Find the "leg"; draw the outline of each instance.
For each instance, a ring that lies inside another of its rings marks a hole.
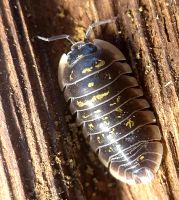
[[[66,39],[69,40],[72,44],[76,44],[75,43],[72,38],[68,35],[65,34],[54,36],[47,38],[39,36],[37,36],[38,39],[49,42],[58,40],[62,39]]]
[[[95,28],[95,27],[109,23],[115,22],[117,18],[118,17],[113,17],[115,18],[100,21],[95,22],[89,26],[86,32],[85,36],[85,40],[88,40],[90,34],[93,28]]]

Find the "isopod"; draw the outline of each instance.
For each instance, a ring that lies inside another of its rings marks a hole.
[[[147,100],[143,97],[143,92],[133,74],[130,66],[128,65],[124,56],[120,50],[110,43],[103,40],[95,39],[90,43],[89,35],[94,27],[104,24],[114,22],[116,18],[105,20],[94,23],[88,27],[84,41],[74,42],[72,38],[68,35],[59,35],[48,38],[40,37],[39,38],[46,41],[53,41],[59,39],[68,39],[72,44],[71,49],[68,54],[63,54],[59,62],[58,77],[60,87],[64,94],[66,101],[70,101],[70,109],[72,113],[77,115],[77,122],[82,125],[84,135],[89,141],[90,146],[98,155],[99,159],[108,169],[111,174],[117,179],[131,185],[141,183],[146,183],[150,182],[154,175],[158,170],[161,163],[163,152],[163,147],[161,143],[161,133],[156,123],[156,119]]]

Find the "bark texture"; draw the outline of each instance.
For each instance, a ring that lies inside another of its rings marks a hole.
[[[59,199],[81,200],[85,199],[96,200],[135,200],[142,199],[175,200],[179,199],[179,103],[178,99],[179,93],[179,2],[175,0],[80,0],[73,1],[68,0],[0,0],[0,7],[0,199],[7,200],[13,199],[18,200],[33,200],[38,199],[42,200]],[[36,40],[35,35],[48,36],[66,33],[71,35],[77,40],[82,40],[86,29],[93,21],[110,18],[118,15],[117,23],[95,29],[93,37],[104,39],[115,44],[126,56],[144,90],[146,96],[154,110],[162,133],[164,148],[164,155],[161,167],[153,181],[149,184],[145,185],[129,186],[117,181],[111,177],[90,149],[83,137],[80,129],[75,125],[75,120],[70,114],[57,82],[57,68],[59,59],[62,53],[69,50],[70,44],[66,41],[58,41],[51,44]]]

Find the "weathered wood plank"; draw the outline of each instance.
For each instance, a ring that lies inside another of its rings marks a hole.
[[[179,193],[179,184],[178,180],[179,172],[179,103],[178,99],[179,93],[179,11],[178,1],[130,0],[124,1],[106,0],[64,1],[50,0],[37,1],[1,0],[0,6],[0,122],[0,199],[85,199],[127,199],[131,200],[140,199],[178,199]],[[57,82],[57,71],[58,61],[62,52],[67,52],[70,46],[65,40],[52,43],[44,43],[35,39],[36,35],[48,36],[65,33],[71,34],[76,40],[83,39],[86,28],[93,21],[119,15],[117,23],[95,29],[95,37],[102,38],[114,43],[124,52],[145,92],[148,99],[151,103],[157,117],[159,125],[162,131],[165,151],[162,165],[155,179],[148,185],[129,186],[115,180],[110,176],[89,148],[69,112]]]

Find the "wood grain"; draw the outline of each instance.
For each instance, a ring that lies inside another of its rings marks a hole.
[[[85,199],[96,200],[122,199],[133,200],[142,199],[175,200],[179,199],[179,99],[179,2],[175,0],[118,0],[78,0],[74,1],[66,0],[31,0],[27,1],[19,0],[0,0],[0,7],[0,199],[7,200],[13,199],[22,200],[27,199],[31,200],[38,199],[42,200],[59,199],[81,200]],[[82,135],[80,128],[76,126],[74,117],[71,116],[57,82],[57,69],[59,58],[63,52],[68,52],[70,45],[68,41],[61,41],[46,43],[36,39],[36,35],[49,36],[65,33],[72,35],[75,40],[82,40],[88,25],[97,20],[110,18],[114,16],[119,16],[116,23],[94,29],[93,37],[104,39],[115,44],[119,49],[123,51],[133,69],[136,76],[142,87],[147,98],[151,104],[156,115],[158,124],[162,132],[164,148],[164,155],[161,167],[154,180],[149,184],[145,185],[129,186],[118,181],[111,177],[91,150]]]

